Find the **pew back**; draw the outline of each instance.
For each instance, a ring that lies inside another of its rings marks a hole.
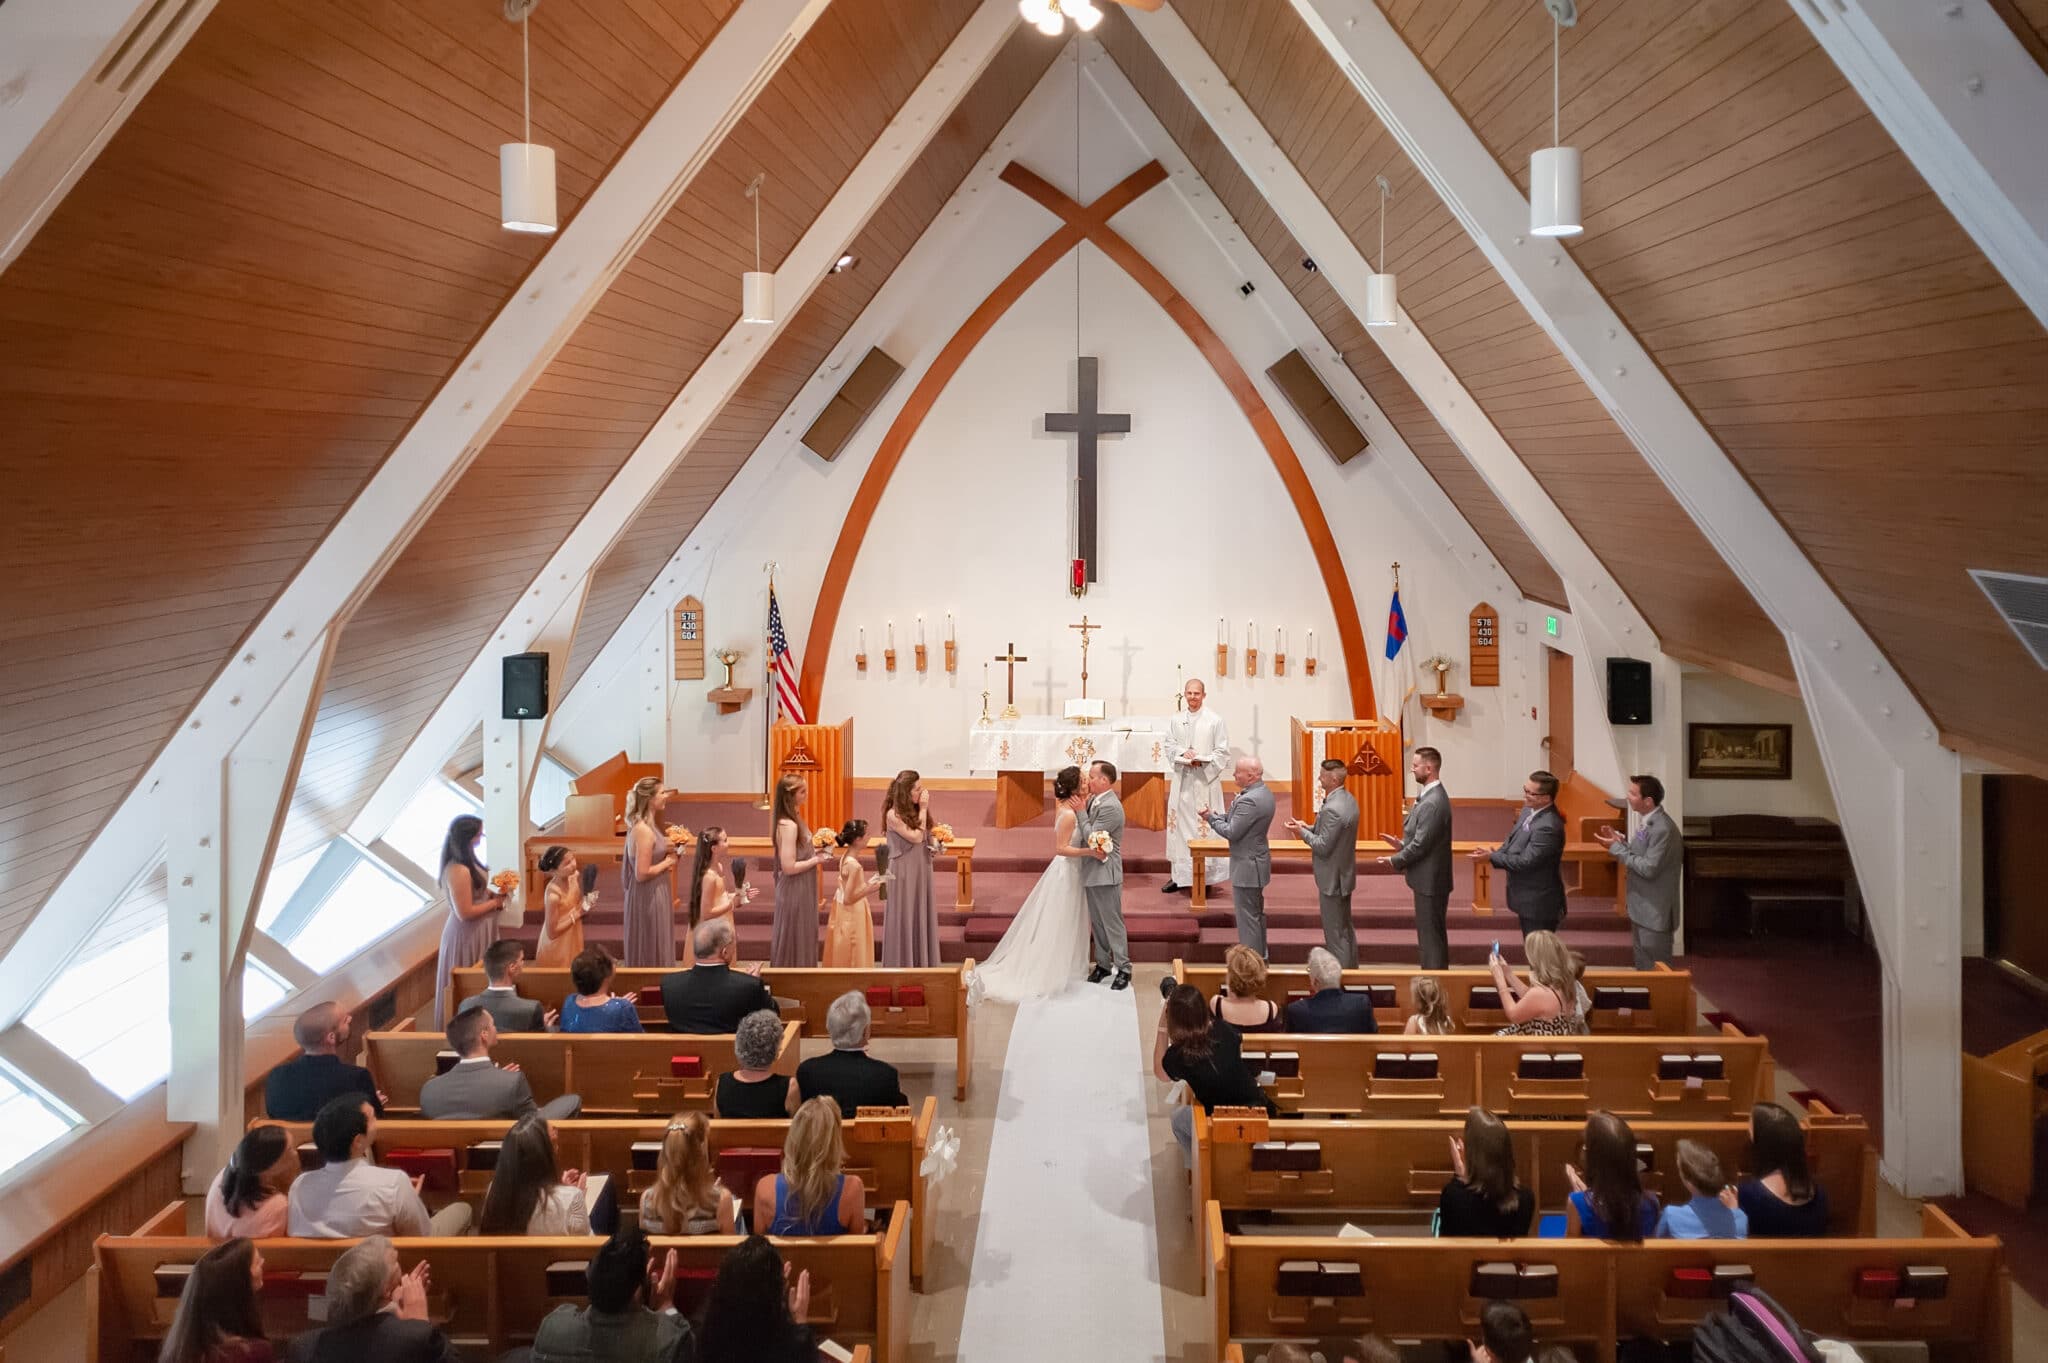
[[[1675,1036],[1696,1032],[1699,1026],[1691,974],[1661,966],[1649,971],[1589,968],[1583,976],[1583,985],[1596,1004],[1587,1021],[1594,1032]],[[1381,1032],[1400,1033],[1414,1009],[1410,986],[1416,976],[1429,976],[1439,982],[1453,1023],[1459,1030],[1490,1033],[1508,1021],[1497,1007],[1474,1006],[1472,991],[1493,989],[1491,972],[1482,969],[1424,970],[1374,967],[1346,970],[1342,976],[1346,989],[1372,989],[1376,995],[1376,1019]],[[1264,996],[1282,1008],[1292,997],[1305,996],[1310,988],[1305,967],[1270,965]],[[1224,968],[1175,960],[1174,976],[1212,998],[1224,987]]]

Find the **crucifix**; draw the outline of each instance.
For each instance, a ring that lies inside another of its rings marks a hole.
[[[1075,412],[1048,412],[1044,417],[1047,433],[1072,433],[1078,436],[1077,490],[1077,557],[1083,561],[1086,582],[1097,581],[1097,441],[1099,435],[1130,433],[1131,415],[1098,411],[1098,357],[1080,356],[1076,359],[1077,377],[1077,400]]]
[[[1081,646],[1082,653],[1081,668],[1081,698],[1086,700],[1088,676],[1087,658],[1089,646],[1089,634],[1094,630],[1104,627],[1090,622],[1085,612],[1081,623],[1068,626],[1081,632],[1082,639]]]
[[[994,660],[1007,663],[1007,679],[1006,702],[1000,717],[1006,720],[1015,719],[1020,717],[1014,702],[1014,687],[1015,667],[1017,663],[1029,661],[1028,655],[1019,655],[1015,653],[1014,641],[1006,644],[1006,654],[997,656]]]

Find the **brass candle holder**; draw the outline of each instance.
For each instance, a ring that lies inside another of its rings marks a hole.
[[[927,670],[928,657],[926,645],[919,643],[914,646],[914,662],[915,670],[920,674],[924,674]]]
[[[884,670],[893,674],[896,670],[897,654],[895,649],[891,647],[884,650]]]
[[[945,671],[950,674],[957,674],[958,657],[956,641],[950,638],[944,641],[944,661]]]
[[[1218,644],[1216,648],[1216,676],[1220,678],[1227,677],[1229,668],[1229,659],[1230,649],[1227,644]]]

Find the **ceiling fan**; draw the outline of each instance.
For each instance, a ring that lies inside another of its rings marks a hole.
[[[1026,22],[1031,23],[1047,36],[1059,36],[1064,30],[1066,21],[1071,19],[1076,29],[1084,33],[1092,31],[1105,15],[1094,0],[1020,0],[1019,8]],[[1109,0],[1133,8],[1149,11],[1158,10],[1165,0]]]

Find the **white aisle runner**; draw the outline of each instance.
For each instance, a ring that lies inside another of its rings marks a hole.
[[[1059,997],[1020,1004],[1008,1044],[958,1354],[963,1363],[1042,1363],[1046,1359],[1103,1360],[1131,1363],[1164,1359],[1165,1347],[1146,1100],[1150,1056],[1141,1052],[1132,993],[1078,984]]]

